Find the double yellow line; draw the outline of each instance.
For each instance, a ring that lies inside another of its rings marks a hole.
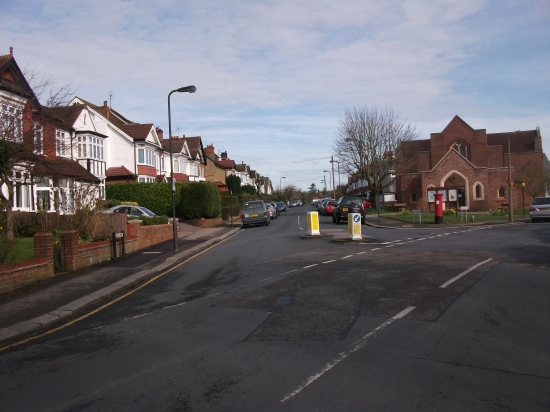
[[[70,321],[60,326],[43,333],[10,344],[0,348],[0,352],[26,343],[53,333],[72,325],[91,316],[96,313],[125,298],[136,292],[179,267],[227,240],[230,236],[202,251],[175,265],[163,272],[155,276],[137,287],[113,300],[99,307],[88,313]]]

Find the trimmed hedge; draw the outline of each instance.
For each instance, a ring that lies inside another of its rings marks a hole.
[[[216,218],[220,217],[222,210],[220,194],[216,185],[209,182],[193,182],[183,184],[177,188],[176,193],[180,199],[177,203],[177,214],[185,219]]]
[[[107,200],[130,201],[135,202],[139,205],[149,209],[158,215],[172,216],[171,183],[154,183],[132,182],[129,183],[118,183],[110,185],[106,185],[106,196]],[[176,191],[176,205],[178,201],[178,191]]]
[[[184,183],[176,183],[175,202],[177,216],[186,219],[214,218],[221,216],[221,200],[219,192],[216,185],[208,182],[186,182]],[[151,210],[158,215],[163,216],[172,216],[172,195],[170,183],[152,183],[133,182],[129,183],[118,183],[106,186],[106,196],[108,200],[128,201],[132,201]]]

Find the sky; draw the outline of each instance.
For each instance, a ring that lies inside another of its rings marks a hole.
[[[486,129],[488,133],[541,129],[544,153],[550,154],[550,0],[276,0],[254,1],[212,0],[102,0],[86,1],[52,0],[0,1],[0,54],[8,54],[12,45],[18,66],[32,68],[57,79],[57,86],[73,83],[79,97],[99,105],[110,100],[112,108],[136,123],[154,123],[168,133],[167,97],[171,90],[195,84],[197,93],[174,93],[171,98],[172,135],[201,136],[204,144],[213,144],[217,154],[226,150],[230,159],[247,164],[262,175],[270,177],[274,189],[291,184],[305,191],[312,184],[331,189],[330,169],[334,138],[345,110],[361,106],[393,109],[403,121],[416,125],[420,140],[442,131],[456,114],[475,129]],[[346,182],[346,176],[335,174],[335,181]]]

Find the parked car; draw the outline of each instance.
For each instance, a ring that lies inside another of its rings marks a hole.
[[[327,203],[324,207],[324,214],[328,216],[329,215],[333,215],[333,211],[335,206],[337,205],[337,201],[333,200],[332,200],[328,202]]]
[[[262,200],[256,200],[243,203],[242,219],[243,229],[251,225],[263,225],[268,226],[271,220],[270,218],[270,214],[264,201]]]
[[[335,207],[334,205],[332,221],[337,224],[339,224],[341,220],[347,221],[348,213],[360,213],[363,220],[365,216],[363,203],[361,198],[350,196],[344,196],[337,200],[337,203]]]
[[[280,212],[285,212],[287,211],[285,203],[281,201],[282,202],[276,202],[278,208]]]
[[[270,202],[269,202],[274,208],[276,212],[276,216],[277,218],[280,214],[280,211],[278,206],[276,202],[272,201]]]
[[[529,215],[532,222],[536,222],[540,219],[550,219],[550,197],[538,197],[540,198],[535,198],[530,206],[529,211]]]
[[[158,215],[146,208],[141,206],[123,205],[119,205],[110,208],[102,212],[105,213],[127,213],[129,217],[153,217]]]
[[[324,199],[323,199],[319,208],[319,213],[323,215],[327,215],[326,210],[325,210],[328,203],[332,201],[334,201],[334,199],[328,198]]]
[[[289,208],[292,207],[297,207],[298,205],[297,206],[297,202],[296,200],[292,200],[290,201],[289,202],[288,208],[289,206]]]
[[[266,203],[266,206],[269,213],[271,219],[276,219],[277,217],[277,212],[275,208],[270,203]]]
[[[369,201],[368,199],[364,198],[363,199],[363,204],[365,209],[369,208],[373,208],[375,207],[375,203]]]

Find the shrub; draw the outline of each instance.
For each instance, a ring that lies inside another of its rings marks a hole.
[[[166,216],[162,216],[148,217],[141,216],[143,217],[135,218],[142,221],[142,226],[156,225],[163,224],[167,224],[169,220],[170,219]]]
[[[456,216],[456,213],[454,209],[450,208],[449,209],[445,209],[443,212],[444,216]]]
[[[149,209],[158,215],[165,215],[167,216],[172,214],[172,196],[170,183],[152,183],[132,182],[130,183],[118,183],[106,186],[106,198],[110,201],[118,201],[121,203],[128,204],[128,202],[134,202],[138,205]],[[178,201],[179,189],[183,183],[176,183],[176,204]]]
[[[13,240],[8,239],[7,232],[4,225],[0,222],[0,264],[9,262],[9,259],[15,243]]]
[[[195,182],[183,184],[176,192],[179,196],[180,201],[177,204],[177,209],[178,215],[186,219],[215,218],[220,217],[222,212],[221,197],[216,185],[209,182]]]
[[[239,199],[240,196],[234,196],[236,195],[231,196],[231,200],[228,192],[221,193],[222,209],[222,218],[227,221],[230,215],[235,216],[239,215],[242,205]]]
[[[32,221],[26,220],[19,220],[15,219],[14,226],[14,230],[16,237],[33,237],[37,231],[36,223]]]

